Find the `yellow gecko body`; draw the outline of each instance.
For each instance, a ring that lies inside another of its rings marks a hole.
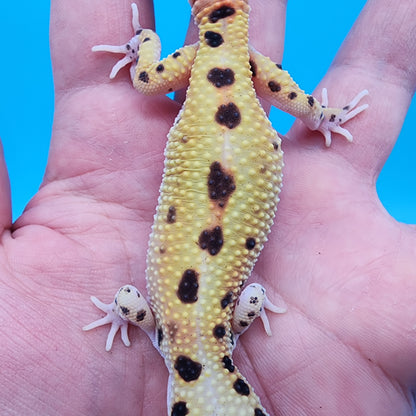
[[[160,42],[155,32],[139,28],[137,19],[134,38],[120,49],[103,45],[94,49],[124,53],[128,55],[113,68],[112,78],[124,64],[139,59],[132,74],[135,87],[146,94],[163,93],[183,87],[189,81],[186,100],[168,136],[164,174],[148,251],[146,279],[151,309],[143,303],[143,298],[133,286],[120,288],[114,304],[105,305],[94,298],[94,303],[110,315],[84,328],[89,329],[112,321],[114,327],[106,344],[110,348],[118,326],[127,345],[126,322],[114,317],[114,312],[119,312],[121,317],[143,327],[163,356],[170,374],[168,405],[168,414],[174,416],[195,415],[260,416],[268,414],[254,391],[232,362],[231,356],[237,336],[246,329],[255,317],[261,316],[269,334],[268,323],[264,313],[265,307],[275,312],[283,312],[268,301],[263,288],[258,285],[250,285],[241,299],[241,305],[235,307],[241,291],[265,242],[273,222],[281,186],[283,164],[281,142],[259,103],[253,84],[276,105],[301,118],[310,128],[322,131],[329,145],[331,131],[339,132],[350,138],[349,133],[338,126],[365,108],[361,106],[350,112],[365,93],[358,96],[349,107],[342,110],[322,108],[316,99],[303,93],[286,72],[267,58],[250,48],[248,42],[248,3],[243,0],[198,0],[190,2],[199,28],[199,43],[185,47],[159,62]]]
[[[247,6],[244,2],[235,2],[235,10],[232,15],[214,22],[210,18],[216,4],[202,10],[197,17],[201,28],[199,46],[191,73],[191,79],[186,101],[169,135],[166,153],[165,171],[155,221],[150,239],[147,276],[148,291],[158,327],[163,335],[160,348],[173,379],[171,391],[174,407],[178,402],[185,403],[191,414],[225,414],[254,415],[254,409],[264,412],[257,398],[236,369],[231,370],[229,362],[232,350],[231,319],[235,301],[254,264],[272,224],[282,177],[282,153],[280,149],[280,140],[259,104],[251,80],[247,40],[248,23]],[[225,55],[221,42],[228,45]]]

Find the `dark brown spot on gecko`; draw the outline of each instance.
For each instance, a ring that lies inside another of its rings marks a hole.
[[[313,107],[315,101],[313,96],[309,96],[307,97],[308,103],[311,107]]]
[[[274,141],[273,144],[272,142],[274,150],[278,150],[279,149],[279,145],[278,142]]]
[[[276,67],[281,70],[282,70],[282,65],[281,64],[277,64],[276,62]]]
[[[159,72],[163,72],[164,70],[165,69],[163,64],[159,64],[156,68],[156,71]]]
[[[200,234],[199,239],[199,245],[203,250],[207,249],[209,253],[213,256],[219,253],[222,247],[223,243],[223,236],[221,227],[217,226],[211,230],[205,230]]]
[[[252,304],[257,305],[259,301],[258,297],[256,296],[251,296],[250,299],[249,303]]]
[[[239,378],[234,382],[233,386],[236,392],[241,395],[247,396],[250,394],[250,390],[248,385],[247,384],[243,379]]]
[[[348,105],[344,107],[343,108],[344,111],[348,111],[350,108],[350,106]]]
[[[207,45],[214,48],[217,47],[219,47],[224,41],[223,37],[219,33],[212,31],[206,31],[204,35]]]
[[[297,97],[297,93],[293,92],[292,92],[288,94],[288,98],[291,100],[295,99]]]
[[[202,365],[188,357],[183,355],[179,355],[176,360],[174,367],[178,372],[179,376],[185,381],[188,382],[193,381],[198,379],[201,373],[202,369]]]
[[[215,23],[219,20],[230,16],[234,14],[235,13],[235,9],[231,7],[225,6],[223,6],[219,8],[210,13],[209,18],[210,23]]]
[[[162,328],[158,328],[157,333],[158,346],[160,347],[163,340],[163,332]]]
[[[140,322],[144,320],[146,315],[146,311],[145,310],[141,310],[137,312],[136,317],[136,322]]]
[[[208,176],[208,195],[211,200],[219,200],[219,205],[222,209],[224,207],[230,196],[236,188],[233,176],[225,172],[220,162],[216,161],[211,164],[210,168],[210,172]]]
[[[198,280],[198,275],[195,271],[191,269],[187,269],[183,274],[178,286],[177,295],[180,300],[184,303],[194,303],[198,300],[198,295],[197,297],[199,285]]]
[[[250,324],[248,322],[241,320],[240,319],[239,325],[242,327],[246,327]]]
[[[214,85],[218,88],[219,88],[233,84],[235,80],[234,76],[234,72],[232,69],[228,68],[224,69],[218,68],[217,67],[210,70],[207,76],[207,79]]]
[[[172,54],[172,57],[176,59],[178,57],[181,55],[180,52],[176,52]]]
[[[234,372],[235,368],[232,361],[230,357],[226,356],[224,356],[222,360],[225,369],[227,369],[230,373]]]
[[[129,308],[122,306],[120,306],[120,308],[122,312],[124,315],[128,315],[130,312]]]
[[[183,401],[178,401],[180,402],[177,402],[173,405],[171,413],[171,416],[185,416],[189,413],[189,409],[187,407],[187,403]]]
[[[275,82],[276,81],[269,81],[268,84],[269,89],[273,92],[278,92],[282,89],[281,88],[280,84]]]
[[[151,40],[150,37],[146,37],[143,41],[142,43],[146,42]]]
[[[214,334],[215,338],[220,339],[224,337],[226,333],[225,327],[222,325],[216,325],[213,330],[213,336]]]
[[[149,81],[149,76],[147,72],[145,71],[143,71],[139,74],[138,79],[141,81],[145,83],[148,83]]]
[[[247,313],[247,317],[251,318],[255,317],[256,313],[253,311],[249,311],[251,312]]]
[[[232,302],[233,294],[232,292],[228,292],[221,301],[221,308],[224,309]]]
[[[219,106],[215,118],[216,122],[227,127],[231,129],[239,125],[241,121],[241,115],[239,110],[237,106],[233,103],[230,103]]]
[[[332,122],[334,122],[336,118],[336,115],[334,114],[333,113],[330,117],[329,121]]]
[[[254,416],[266,416],[266,415],[261,409],[257,408],[256,407],[254,414]]]
[[[255,249],[254,248],[256,244],[256,240],[254,238],[250,237],[248,239],[247,237],[246,244],[246,248],[249,250]]]
[[[137,30],[135,34],[138,35],[140,35],[143,29],[138,29],[140,30]]]
[[[250,67],[250,71],[251,71],[253,77],[255,77],[257,73],[257,67],[255,62],[251,60],[249,62]]]
[[[170,224],[175,223],[176,219],[176,208],[174,206],[170,206],[168,210],[166,221]]]

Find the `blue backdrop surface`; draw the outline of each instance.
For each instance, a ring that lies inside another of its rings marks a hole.
[[[53,116],[53,84],[48,41],[49,1],[36,2],[22,0],[18,2],[2,2],[0,9],[0,42],[2,53],[2,64],[0,68],[0,132],[11,181],[14,219],[20,214],[41,183],[47,159]],[[351,0],[346,8],[344,2],[321,2],[321,7],[317,7],[315,2],[301,1],[289,2],[286,41],[283,63],[304,90],[312,91],[326,71],[339,47],[364,4],[365,0]],[[416,100],[414,99],[397,143],[378,180],[377,187],[380,198],[385,207],[397,220],[416,224],[416,194],[415,179],[416,143],[414,139],[416,128]],[[158,32],[162,39],[164,56],[183,44],[189,15],[189,5],[185,2],[175,2],[175,8],[166,8],[167,1],[158,0],[155,5]],[[274,109],[271,114],[272,121],[279,132],[285,133],[293,122],[292,118]],[[325,45],[316,46],[316,37],[308,37],[300,28],[308,28],[312,23],[325,40]],[[306,62],[314,62],[312,71]]]

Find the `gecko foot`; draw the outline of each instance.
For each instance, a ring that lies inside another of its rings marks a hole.
[[[86,331],[108,324],[112,324],[107,337],[106,346],[106,351],[110,351],[112,347],[115,336],[120,328],[121,338],[125,346],[130,346],[130,341],[128,335],[128,323],[138,326],[146,332],[154,343],[155,322],[149,306],[141,293],[133,285],[125,285],[119,289],[112,303],[106,304],[97,299],[96,297],[92,296],[91,299],[95,306],[107,314],[106,316],[91,323],[81,328]]]
[[[331,133],[337,133],[345,137],[350,143],[354,139],[350,132],[340,126],[363,111],[368,108],[368,104],[364,104],[357,107],[357,106],[361,99],[369,94],[367,90],[361,91],[352,101],[342,108],[328,108],[328,96],[326,88],[323,88],[322,92],[322,96],[323,118],[317,130],[323,134],[325,138],[325,144],[328,148],[331,144]]]
[[[272,335],[268,318],[267,319],[266,309],[274,313],[285,313],[287,308],[283,300],[279,299],[280,306],[274,305],[267,297],[265,288],[259,284],[253,283],[246,287],[242,292],[237,302],[234,312],[232,324],[233,332],[237,335],[241,335],[251,324],[257,317],[261,318],[265,331],[268,336]]]
[[[125,54],[125,57],[118,61],[114,66],[110,74],[110,79],[113,79],[122,68],[127,65],[131,63],[135,63],[138,58],[138,52],[140,43],[139,39],[139,35],[142,29],[142,28],[139,22],[139,15],[137,6],[134,2],[131,6],[133,15],[132,20],[132,25],[135,35],[126,44],[118,46],[108,45],[97,45],[92,47],[92,52],[98,52],[98,51],[114,53]],[[131,68],[130,73],[132,80],[134,77],[134,64]]]

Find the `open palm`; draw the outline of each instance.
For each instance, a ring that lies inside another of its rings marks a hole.
[[[133,346],[127,350],[117,339],[111,353],[104,352],[105,329],[83,334],[80,327],[98,317],[89,297],[92,293],[108,303],[118,286],[131,282],[145,293],[145,255],[161,177],[166,134],[180,106],[165,97],[143,97],[132,89],[126,70],[110,83],[106,77],[115,60],[113,56],[90,54],[90,46],[101,43],[122,43],[130,38],[130,2],[54,0],[52,4],[51,37],[56,93],[55,122],[49,160],[43,186],[16,223],[11,225],[10,201],[6,191],[0,198],[0,222],[3,226],[1,258],[1,321],[3,327],[0,414],[33,415],[166,415],[167,369],[143,332],[130,330]],[[375,190],[375,180],[397,137],[416,85],[415,40],[416,2],[404,0],[393,5],[387,0],[370,0],[325,81],[333,105],[345,103],[364,87],[370,91],[370,109],[347,124],[354,137],[353,145],[335,137],[333,147],[326,151],[318,134],[308,132],[301,124],[295,124],[283,146],[285,153],[284,189],[274,228],[256,269],[272,300],[280,292],[290,309],[285,315],[270,317],[274,337],[268,338],[257,323],[241,338],[234,359],[254,387],[271,415],[412,415],[414,407],[412,392],[416,382],[416,228],[396,223],[382,208]],[[252,38],[254,46],[276,59],[282,48],[284,24],[274,29],[275,22],[284,22],[284,2],[269,2],[267,8],[252,0]],[[139,5],[142,24],[151,27],[151,1],[142,0]],[[3,163],[0,178],[3,190],[8,188],[7,174]]]

